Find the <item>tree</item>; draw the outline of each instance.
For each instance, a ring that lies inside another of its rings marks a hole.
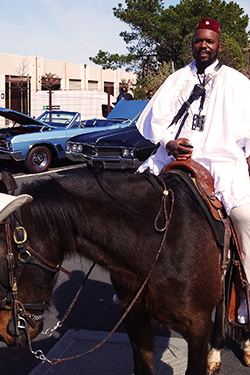
[[[42,75],[41,81],[42,79],[42,87],[43,91],[44,89],[49,91],[49,110],[52,110],[52,90],[60,84],[60,79],[56,74],[50,73],[45,73],[43,77]]]
[[[227,3],[223,0],[181,0],[179,4],[164,9],[163,0],[125,0],[126,7],[118,4],[117,8],[113,8],[114,14],[117,18],[129,25],[131,31],[122,32],[120,35],[124,40],[127,45],[128,55],[113,55],[108,52],[99,51],[97,56],[91,58],[92,61],[105,67],[114,69],[119,67],[125,66],[127,70],[132,70],[138,73],[143,77],[151,71],[156,72],[164,61],[168,63],[173,62],[177,68],[183,66],[183,61],[187,59],[179,51],[185,51],[186,35],[192,36],[195,27],[201,18],[206,16],[217,19],[220,23],[226,36],[226,41],[232,40],[234,45],[230,47],[230,56],[229,63],[235,62],[233,56],[235,53],[238,61],[239,57],[239,49],[243,50],[248,44],[248,33],[245,31],[248,24],[248,15],[244,15],[244,10],[236,3],[231,1]],[[241,63],[236,65],[241,68]],[[226,43],[227,47],[230,45]]]
[[[158,72],[154,72],[150,71],[147,76],[139,76],[137,80],[137,84],[135,89],[133,89],[133,91],[135,99],[146,99],[147,93],[150,90],[152,90],[154,94],[160,86],[161,86],[168,76],[172,73],[173,69],[173,65],[169,63],[163,62],[159,68]]]
[[[27,59],[23,58],[21,63],[19,67],[16,69],[18,76],[16,77],[12,77],[11,80],[13,87],[19,90],[20,92],[20,109],[21,113],[28,113],[29,111],[29,106],[28,104],[29,98],[27,94],[29,85],[29,74],[27,74]]]

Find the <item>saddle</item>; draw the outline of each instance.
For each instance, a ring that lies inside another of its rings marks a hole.
[[[217,245],[222,248],[221,257],[221,267],[223,275],[224,287],[224,294],[226,309],[226,314],[229,324],[237,328],[250,331],[250,285],[247,280],[242,261],[241,256],[238,239],[232,223],[226,212],[222,203],[214,194],[214,181],[209,171],[191,158],[184,161],[175,161],[168,164],[161,170],[161,174],[170,172],[177,173],[187,184],[194,193],[194,186],[197,193],[194,194],[201,206],[213,231]],[[237,323],[237,313],[241,292],[245,292],[248,306],[248,312],[249,320],[248,324],[241,324]],[[221,236],[222,228],[223,226],[223,235]]]
[[[167,165],[162,169],[161,173],[165,173],[174,170],[180,170],[190,175],[197,189],[207,204],[209,209],[212,216],[215,220],[221,221],[221,218],[226,218],[227,216],[223,205],[219,199],[215,196],[214,191],[214,180],[208,170],[200,164],[196,162],[191,158],[184,161],[176,161],[172,162]]]

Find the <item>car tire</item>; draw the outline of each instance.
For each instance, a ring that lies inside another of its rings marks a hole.
[[[48,170],[52,162],[52,155],[50,150],[45,146],[37,146],[32,149],[29,153],[26,159],[25,164],[26,169],[31,173],[40,173]]]

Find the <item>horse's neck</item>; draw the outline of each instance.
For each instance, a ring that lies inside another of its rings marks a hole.
[[[129,262],[129,257],[131,257],[131,249],[135,250],[137,247],[138,233],[143,233],[143,226],[148,220],[153,231],[154,212],[151,206],[157,206],[157,199],[153,201],[148,193],[149,185],[146,181],[135,178],[122,178],[113,174],[111,179],[100,181],[91,180],[92,186],[89,190],[85,187],[82,191],[82,207],[84,211],[85,223],[82,223],[82,228],[85,245],[77,249],[79,253],[92,259],[105,266],[112,264],[114,267],[119,266],[120,263]],[[154,189],[150,188],[151,192]]]

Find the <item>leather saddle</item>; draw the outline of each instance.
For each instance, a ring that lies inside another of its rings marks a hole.
[[[223,205],[219,199],[215,196],[214,191],[214,180],[208,170],[200,164],[190,158],[184,161],[175,161],[168,164],[162,169],[161,173],[165,173],[174,170],[180,170],[190,175],[195,185],[199,192],[202,196],[207,204],[210,210],[212,217],[216,220],[221,221],[221,218],[226,218],[226,214]]]

